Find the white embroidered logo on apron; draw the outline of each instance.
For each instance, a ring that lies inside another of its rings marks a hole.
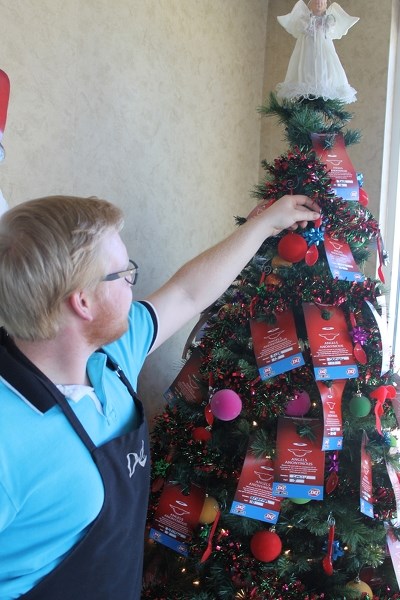
[[[141,449],[139,455],[135,452],[130,452],[132,453],[127,454],[128,467],[130,479],[135,472],[136,467],[138,463],[142,467],[146,466],[147,459],[147,455],[144,454],[144,440],[142,440],[142,444]]]

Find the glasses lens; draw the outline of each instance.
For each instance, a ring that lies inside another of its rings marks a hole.
[[[125,277],[125,280],[131,285],[135,285],[137,280],[138,272],[138,268],[137,264],[133,261],[129,259],[129,262],[131,269],[130,273]]]

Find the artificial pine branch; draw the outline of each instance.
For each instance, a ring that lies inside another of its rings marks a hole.
[[[325,100],[321,98],[305,99],[296,102],[285,100],[279,101],[274,93],[270,93],[268,102],[257,110],[264,116],[276,116],[280,125],[284,125],[286,139],[292,148],[298,146],[308,149],[312,148],[310,132],[322,134],[333,134],[342,133],[344,137],[346,146],[358,143],[362,137],[359,131],[344,129],[353,116],[345,109],[346,104],[338,100]]]

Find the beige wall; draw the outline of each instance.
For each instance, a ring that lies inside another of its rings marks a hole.
[[[267,0],[22,0],[0,0],[0,67],[10,75],[12,90],[4,140],[6,159],[0,166],[0,187],[11,206],[27,198],[53,193],[105,196],[125,208],[127,219],[125,237],[131,256],[139,263],[141,270],[137,294],[142,297],[159,285],[186,260],[218,240],[234,228],[234,215],[247,213],[253,205],[248,193],[258,178],[260,124],[256,108],[262,101]],[[190,327],[150,357],[142,379],[142,392],[151,414],[163,404],[162,393],[179,370],[182,347]]]

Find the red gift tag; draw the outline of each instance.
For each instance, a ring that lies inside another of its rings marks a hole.
[[[169,402],[177,398],[182,398],[191,404],[200,404],[207,399],[207,394],[208,390],[206,384],[200,379],[199,372],[202,362],[202,357],[199,349],[195,348],[170,386],[164,394],[164,398]]]

